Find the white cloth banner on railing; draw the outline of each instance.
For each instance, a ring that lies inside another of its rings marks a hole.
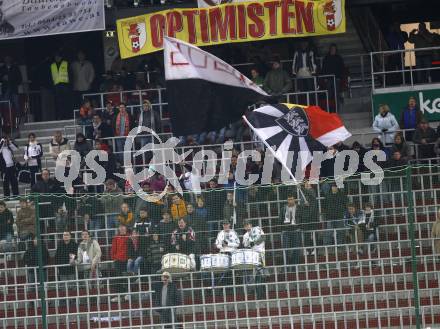
[[[199,8],[215,6],[227,3],[232,3],[245,2],[250,0],[197,0],[198,6]]]
[[[0,0],[0,40],[39,36],[54,34],[58,34],[99,30],[105,30],[104,4],[104,0],[52,0],[48,1],[36,0]]]

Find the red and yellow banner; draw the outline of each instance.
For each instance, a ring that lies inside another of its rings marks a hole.
[[[321,35],[341,33],[345,32],[345,17],[344,0],[306,0],[302,1],[290,0],[278,1],[240,2],[211,7],[188,9],[183,8],[161,11],[140,16],[117,20],[117,28],[121,58],[127,58],[162,50],[163,34],[200,46],[239,42],[255,41],[279,38],[316,36]]]

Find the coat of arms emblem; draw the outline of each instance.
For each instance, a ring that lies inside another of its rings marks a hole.
[[[309,133],[309,122],[306,114],[303,109],[299,107],[293,108],[281,117],[280,117],[275,120],[278,125],[291,135],[299,137],[306,137]]]

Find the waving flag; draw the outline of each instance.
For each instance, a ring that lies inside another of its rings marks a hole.
[[[255,133],[273,153],[276,158],[290,171],[291,164],[296,164],[299,158],[303,169],[312,161],[312,153],[315,151],[325,151],[328,147],[346,139],[351,135],[344,126],[342,121],[337,114],[328,113],[324,111],[317,106],[305,106],[290,104],[275,104],[261,107],[253,111],[248,118],[244,118]],[[293,156],[291,160],[288,155]]]
[[[173,38],[164,37],[164,61],[168,100],[168,109],[170,113],[173,133],[178,136],[218,130],[241,118],[248,106],[268,96],[263,90],[237,70],[222,60],[190,44]]]

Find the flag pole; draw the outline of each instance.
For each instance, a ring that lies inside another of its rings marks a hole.
[[[261,137],[253,126],[246,117],[247,116],[243,115],[242,118],[254,132],[256,134],[266,147],[272,154],[276,159],[276,155],[275,152],[272,148],[266,141],[265,139]],[[280,162],[283,167],[287,171],[294,181],[295,184],[297,184],[299,192],[304,201],[307,201],[298,181],[297,180],[291,171],[287,166],[286,164],[281,161]]]
[[[232,226],[234,230],[235,228],[236,222],[237,222],[236,205],[236,185],[237,185],[236,181],[234,181],[233,190],[233,221]]]

